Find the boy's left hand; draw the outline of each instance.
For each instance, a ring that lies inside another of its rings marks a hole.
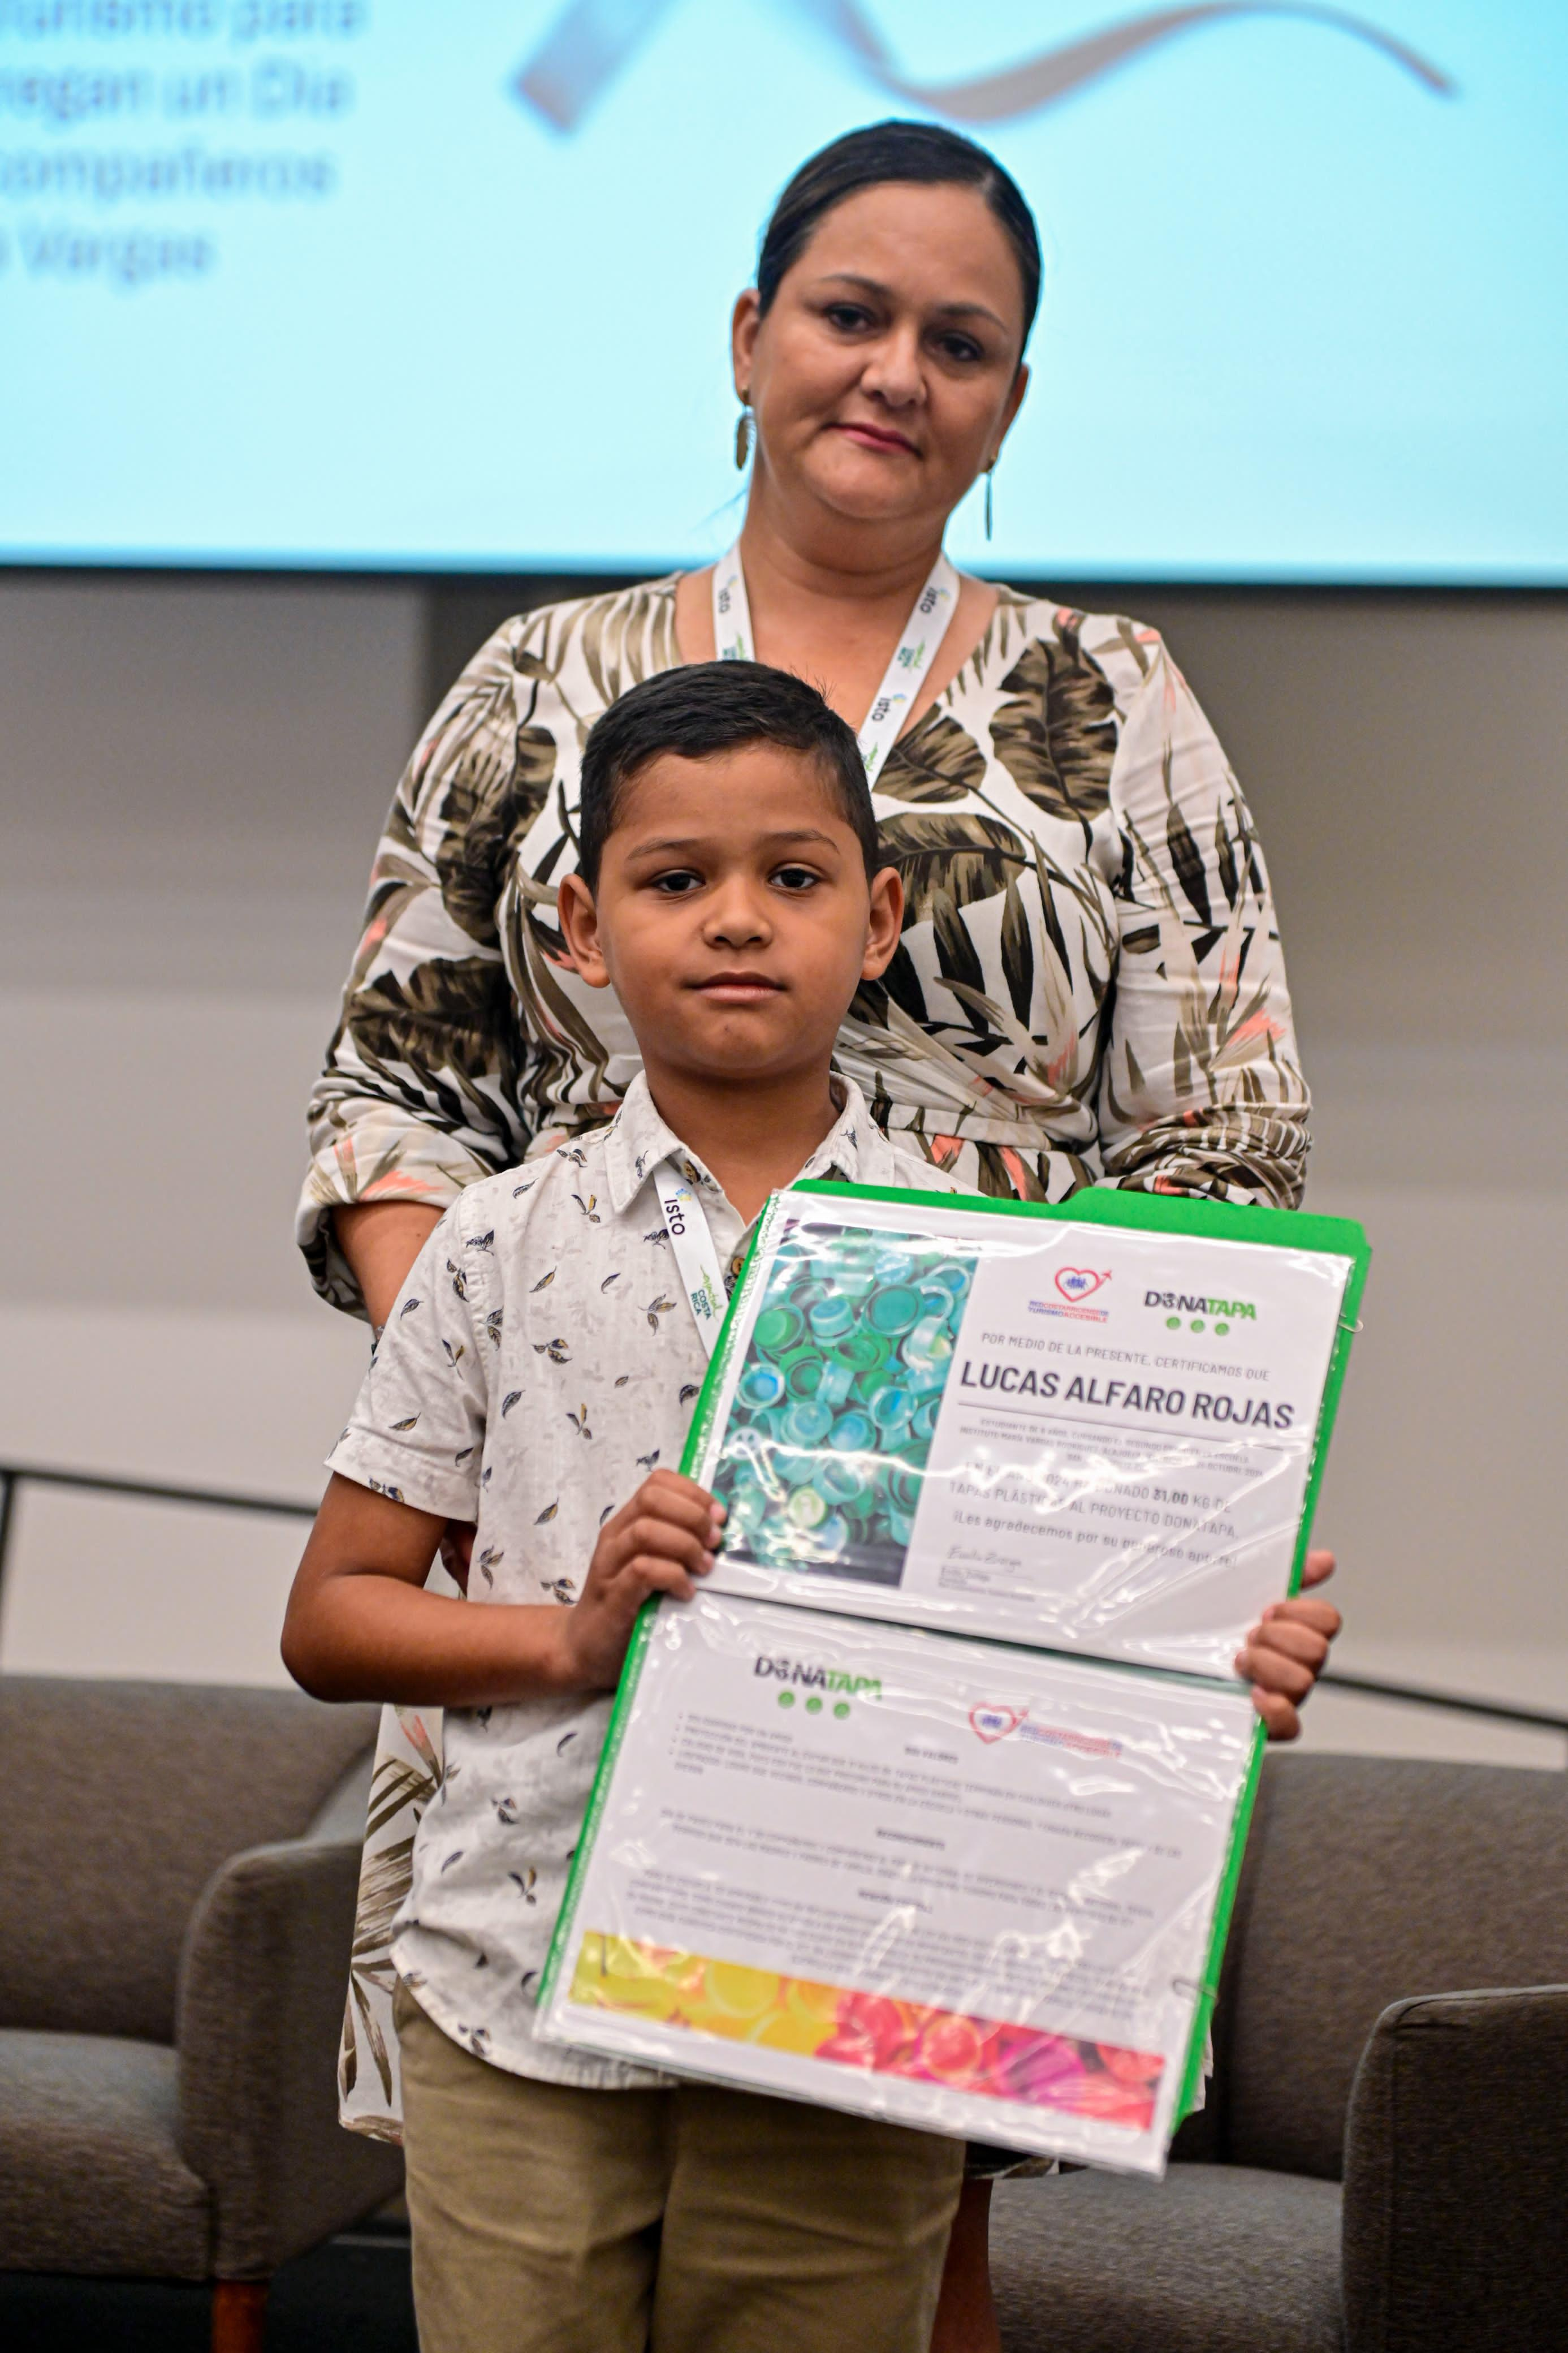
[[[1317,1681],[1343,1620],[1332,1604],[1310,1598],[1308,1589],[1321,1585],[1334,1572],[1335,1556],[1328,1551],[1309,1552],[1304,1567],[1301,1594],[1268,1607],[1235,1660],[1237,1672],[1251,1682],[1253,1701],[1273,1740],[1298,1738],[1301,1726],[1299,1710]]]

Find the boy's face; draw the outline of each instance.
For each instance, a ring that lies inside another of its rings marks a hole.
[[[858,839],[840,816],[811,757],[763,742],[700,760],[664,754],[642,769],[624,792],[619,818],[605,845],[595,894],[575,874],[562,879],[559,917],[580,976],[592,987],[614,986],[656,1082],[660,1069],[692,1078],[777,1079],[827,1062],[840,1022],[861,979],[880,976],[898,945],[903,895],[897,872],[885,869],[868,885]]]

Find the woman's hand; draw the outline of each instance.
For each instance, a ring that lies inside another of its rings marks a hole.
[[[1272,1739],[1283,1741],[1298,1738],[1301,1726],[1299,1711],[1318,1679],[1343,1621],[1331,1603],[1310,1598],[1305,1588],[1320,1586],[1332,1575],[1336,1565],[1332,1552],[1310,1551],[1303,1568],[1303,1593],[1267,1608],[1236,1658],[1237,1671],[1251,1682],[1253,1702]]]
[[[378,1333],[390,1316],[406,1277],[426,1240],[440,1219],[440,1208],[417,1202],[391,1200],[337,1207],[332,1213],[337,1241],[359,1285],[372,1327]]]
[[[461,1593],[467,1598],[473,1550],[478,1524],[452,1519],[447,1522],[438,1547],[441,1565]]]
[[[563,1680],[573,1688],[612,1689],[618,1680],[637,1611],[651,1593],[663,1592],[689,1600],[695,1589],[692,1580],[712,1567],[725,1514],[722,1506],[692,1480],[662,1468],[653,1472],[601,1530],[582,1594],[564,1615],[561,1637],[567,1664]]]

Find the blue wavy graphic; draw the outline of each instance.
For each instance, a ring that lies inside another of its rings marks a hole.
[[[894,97],[957,123],[982,124],[1014,121],[1049,106],[1156,46],[1226,19],[1275,17],[1313,23],[1372,47],[1436,95],[1454,95],[1455,83],[1428,58],[1363,17],[1303,0],[1221,0],[1146,12],[995,72],[968,79],[924,83],[901,75],[887,45],[853,0],[789,0],[795,14],[828,37],[877,87]],[[513,87],[519,100],[565,133],[575,131],[675,0],[568,0],[568,5],[518,75]]]

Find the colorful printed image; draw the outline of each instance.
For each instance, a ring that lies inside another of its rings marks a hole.
[[[697,2032],[966,2093],[1062,2112],[1143,2133],[1151,2129],[1163,2065],[1160,2056],[992,2021],[680,1952],[643,1941],[591,1931],[583,1936],[570,1996],[576,2005],[650,2020]]]
[[[929,1451],[975,1265],[974,1251],[950,1241],[816,1222],[792,1226],[782,1235],[753,1324],[710,1487],[728,1508],[725,1551],[763,1567],[805,1568],[890,1585],[900,1583]]]

